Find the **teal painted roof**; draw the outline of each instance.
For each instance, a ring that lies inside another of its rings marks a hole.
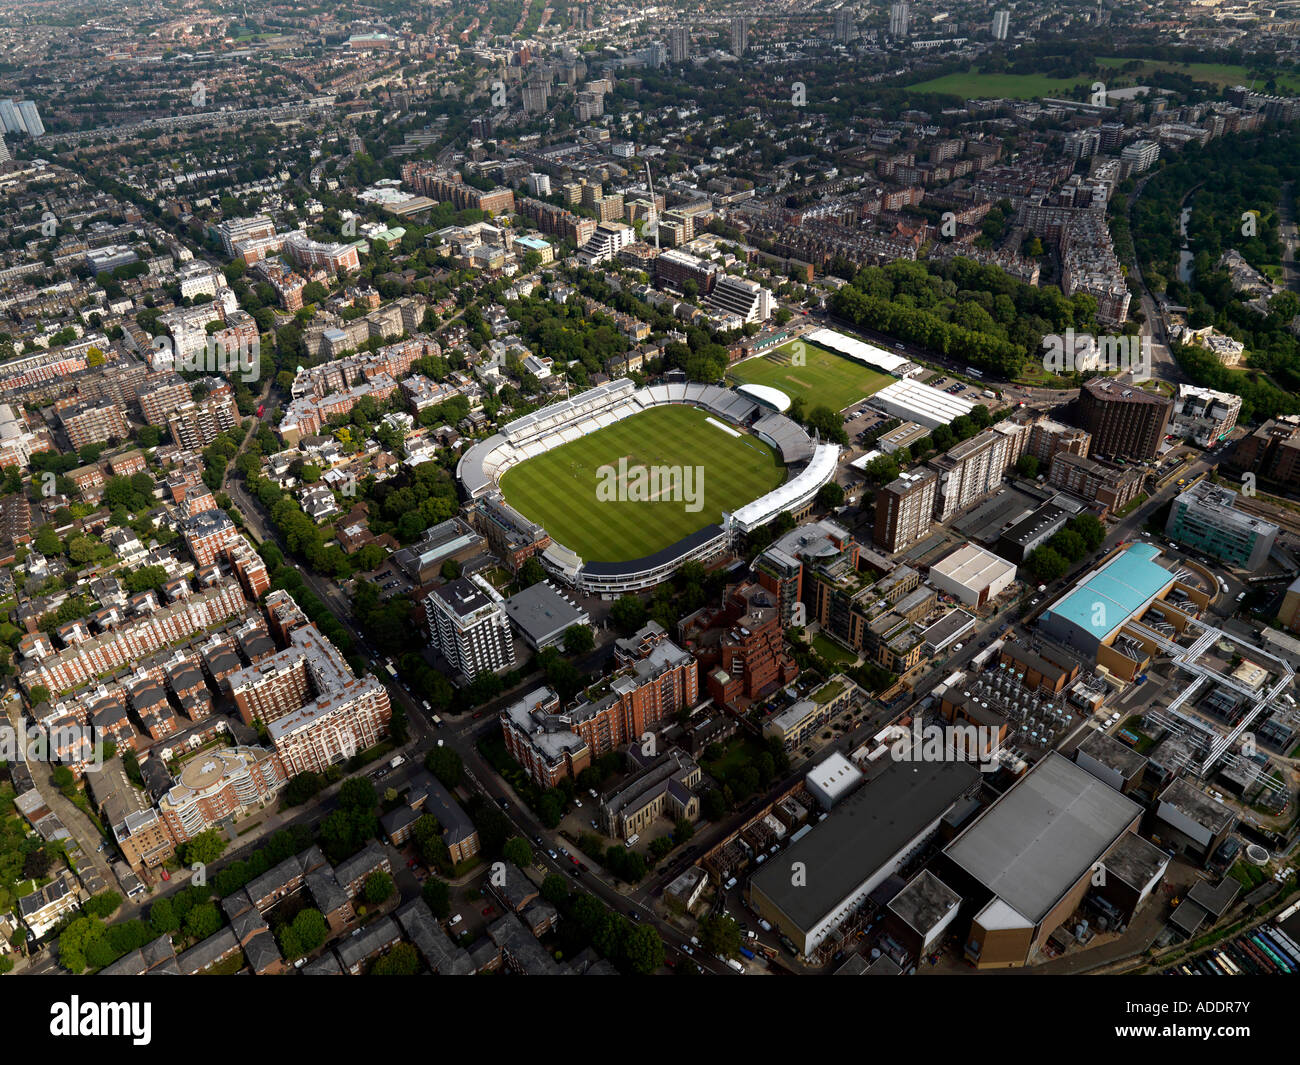
[[[1158,547],[1143,543],[1133,543],[1104,567],[1096,572],[1056,605],[1050,613],[1060,616],[1089,632],[1100,642],[1126,622],[1139,610],[1174,581],[1173,574],[1153,560],[1160,554]]]

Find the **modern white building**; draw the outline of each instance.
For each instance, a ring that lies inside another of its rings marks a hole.
[[[832,809],[837,801],[852,791],[863,779],[863,774],[841,753],[835,752],[811,769],[806,775],[806,785],[810,793],[826,811]]]
[[[1007,39],[1009,30],[1009,11],[1004,9],[994,11],[991,30],[993,38],[1000,41]]]
[[[993,600],[1015,581],[1017,571],[1015,565],[974,544],[966,544],[930,567],[929,582],[936,588],[953,596],[964,605],[976,607]]]
[[[1124,147],[1121,152],[1121,159],[1129,164],[1131,172],[1141,173],[1149,169],[1159,159],[1160,147],[1158,142],[1151,140],[1138,140]]]
[[[908,3],[900,2],[891,4],[889,18],[889,35],[896,39],[902,39],[908,36],[909,31],[910,11]]]
[[[1199,446],[1207,447],[1225,438],[1236,426],[1241,407],[1241,398],[1236,395],[1184,384],[1179,386],[1171,421],[1173,430],[1184,433]]]
[[[31,137],[38,138],[44,134],[45,130],[34,101],[26,100],[19,104],[19,112],[26,130]]]
[[[26,133],[34,138],[42,136],[45,130],[36,105],[33,101],[27,100],[15,103],[12,99],[0,100],[0,122],[5,133]]]
[[[587,266],[613,259],[620,250],[634,242],[635,238],[635,229],[622,222],[605,222],[598,225],[593,236],[579,251],[579,256]]]
[[[500,596],[479,584],[461,578],[434,589],[425,600],[426,614],[432,639],[444,659],[467,682],[484,671],[493,672],[513,667],[515,659],[509,619]]]
[[[773,312],[773,300],[770,291],[756,282],[726,274],[720,275],[706,302],[709,307],[723,314],[734,314],[745,323],[766,321]]]

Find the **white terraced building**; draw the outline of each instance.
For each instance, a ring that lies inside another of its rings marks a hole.
[[[445,660],[462,678],[471,679],[483,671],[494,672],[514,666],[515,657],[509,619],[500,596],[484,583],[474,583],[463,577],[435,589],[425,600],[426,615],[433,642]]]
[[[724,315],[735,315],[745,323],[767,321],[774,309],[772,295],[766,288],[754,281],[728,275],[721,275],[705,302],[710,308]]]

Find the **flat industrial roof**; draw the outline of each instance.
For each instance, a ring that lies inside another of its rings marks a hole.
[[[890,412],[931,428],[952,423],[959,416],[967,415],[974,409],[974,403],[911,379],[903,379],[895,382],[876,392],[871,398],[873,403],[892,408]]]
[[[931,573],[937,572],[970,589],[980,589],[988,586],[994,581],[1008,574],[1014,577],[1016,566],[985,549],[973,544],[965,544],[943,559],[931,566]]]
[[[1106,767],[1119,773],[1126,780],[1132,779],[1146,766],[1148,759],[1135,750],[1099,729],[1092,729],[1078,746],[1078,750],[1088,755]]]
[[[1093,573],[1043,615],[1044,619],[1052,615],[1061,616],[1101,641],[1130,620],[1134,614],[1174,582],[1174,574],[1154,561],[1160,550],[1149,544],[1133,543]]]
[[[1078,880],[1087,873],[1141,812],[1140,806],[1056,752],[1051,752],[944,850],[948,857],[1024,917],[1037,924]]]
[[[510,620],[536,644],[544,642],[573,625],[584,624],[589,620],[587,612],[576,606],[546,580],[529,587],[505,600],[504,607]]]
[[[980,779],[977,769],[967,762],[894,762],[875,778],[848,797],[827,818],[787,849],[784,861],[769,863],[752,877],[751,883],[802,930],[811,930],[933,822],[939,820],[957,799]],[[803,887],[791,884],[790,867],[792,862],[803,862],[807,874]]]

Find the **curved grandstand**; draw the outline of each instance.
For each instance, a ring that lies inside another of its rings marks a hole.
[[[585,593],[615,595],[652,586],[664,580],[688,560],[707,561],[725,552],[734,538],[771,520],[783,511],[804,507],[836,473],[840,447],[816,442],[798,424],[749,397],[723,387],[693,383],[670,383],[638,389],[630,379],[620,379],[597,387],[512,422],[491,437],[465,450],[456,472],[467,495],[476,499],[499,495],[499,482],[506,472],[549,451],[582,439],[642,412],[677,403],[698,408],[721,430],[733,437],[746,430],[769,446],[787,469],[785,482],[673,543],[642,558],[618,561],[582,557],[566,546],[553,541],[541,558],[549,571]]]

